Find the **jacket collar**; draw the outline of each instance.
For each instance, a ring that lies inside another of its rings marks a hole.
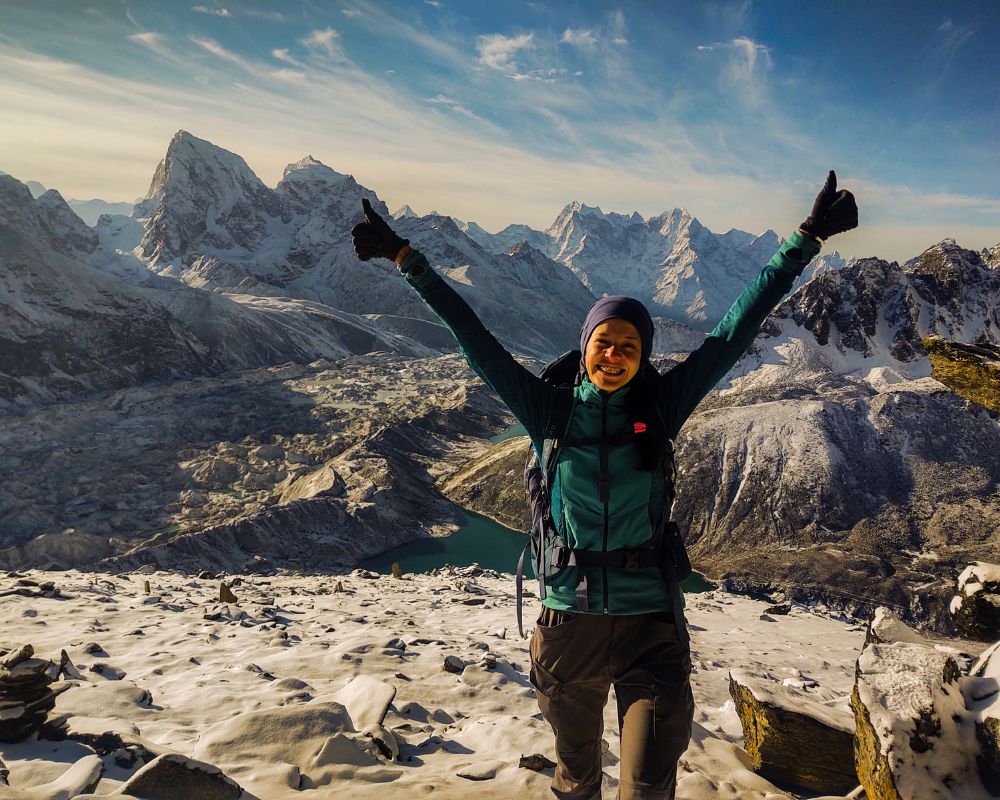
[[[612,392],[608,392],[599,388],[589,380],[589,376],[584,375],[581,384],[574,389],[577,399],[584,403],[602,404],[603,398],[607,397],[609,407],[624,407],[625,398],[628,393],[629,384]]]

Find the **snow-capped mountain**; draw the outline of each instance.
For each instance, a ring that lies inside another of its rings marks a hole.
[[[955,341],[1000,343],[1000,271],[985,260],[982,253],[962,248],[948,238],[902,266],[879,259],[859,259],[838,270],[822,273],[793,292],[769,317],[753,351],[730,374],[731,379],[746,376],[745,381],[810,381],[816,373],[855,374],[873,381],[926,377],[931,370],[921,339],[931,333]]]
[[[149,272],[126,256],[103,249],[95,232],[86,226],[52,189],[34,200],[26,186],[8,176],[0,176],[0,285],[5,290],[0,299],[3,345],[0,367],[3,376],[0,411],[158,380],[213,374],[232,369],[254,368],[291,361],[306,362],[381,349],[420,356],[433,352],[410,337],[394,334],[375,321],[307,301],[278,297],[250,297],[207,292]],[[109,223],[122,217],[104,217]]]
[[[68,206],[57,191],[49,189],[35,199],[26,185],[8,175],[0,175],[0,221],[26,235],[42,242],[54,251],[68,257],[84,257],[93,252],[98,245],[97,236]]]
[[[178,277],[189,285],[261,297],[290,297],[314,301],[353,314],[374,315],[373,324],[433,347],[454,347],[417,295],[400,278],[393,266],[380,260],[360,262],[354,253],[349,230],[361,219],[360,200],[367,197],[377,212],[389,217],[388,209],[375,193],[309,156],[287,167],[274,191],[265,187],[240,157],[181,131],[171,140],[166,156],[157,169],[147,199],[137,206],[133,216],[146,222],[137,254],[159,273]],[[572,275],[540,254],[529,257],[488,254],[447,218],[431,215],[421,218],[404,214],[396,225],[459,287],[498,337],[515,350],[541,356],[552,355],[572,345],[575,331],[594,298]],[[511,297],[515,300],[516,315],[511,313]]]
[[[198,257],[203,255],[244,257],[259,252],[265,240],[281,232],[284,227],[281,198],[260,181],[241,157],[180,130],[170,142],[166,156],[157,167],[145,199],[134,208],[133,217],[147,220],[139,251],[153,269],[178,275]],[[280,283],[284,275],[278,264],[268,276],[269,282]]]
[[[464,231],[489,251],[504,252],[523,240],[573,271],[595,296],[624,293],[644,301],[654,315],[661,315],[703,331],[710,330],[727,310],[744,285],[759,273],[783,241],[773,230],[758,236],[734,229],[722,234],[712,233],[685,209],[677,208],[646,220],[636,212],[629,214],[609,212],[574,201],[565,207],[546,231],[537,231],[523,225],[512,225],[493,235],[473,223],[460,223]],[[835,252],[815,258],[802,280],[843,265],[843,259]]]
[[[101,215],[108,214],[116,214],[127,215],[131,213],[135,203],[110,202],[97,198],[86,200],[79,200],[71,198],[65,201],[75,214],[81,218],[87,225],[92,227],[96,225]],[[35,199],[39,198],[49,190],[38,181],[29,180],[24,182]],[[0,176],[8,173],[0,172]]]

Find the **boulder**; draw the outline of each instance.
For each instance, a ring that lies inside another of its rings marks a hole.
[[[902,622],[894,612],[885,607],[877,607],[867,629],[865,644],[903,642],[930,646],[931,642],[919,632]]]
[[[316,497],[337,497],[344,493],[346,486],[342,477],[333,469],[325,465],[317,469],[292,480],[285,486],[278,501],[279,506],[298,500],[308,499]]]
[[[5,786],[0,792],[0,796],[5,800],[69,800],[84,796],[95,790],[104,770],[102,759],[97,755],[88,755],[76,762],[57,778],[45,784],[22,788],[16,786],[6,787],[4,780],[0,779],[0,786]]]
[[[373,725],[381,725],[396,693],[396,687],[370,676],[359,675],[333,695],[333,699],[345,707],[356,730],[363,730]]]
[[[964,634],[976,640],[993,642],[1000,638],[1000,565],[977,562],[965,568],[958,578],[958,593],[953,597],[949,606],[951,617],[955,624]]]
[[[762,679],[734,669],[730,674],[730,691],[744,731],[744,748],[750,756],[756,771],[771,781],[812,791],[833,794],[845,794],[858,785],[858,779],[854,769],[853,748],[854,728],[852,715],[848,709],[826,706],[813,699],[803,690]]]
[[[1000,641],[984,651],[970,670],[969,678],[965,679],[964,692],[967,707],[975,716],[977,739],[981,749],[977,758],[981,779],[986,789],[995,797],[1000,797]]]
[[[939,336],[927,336],[922,342],[928,353],[933,378],[949,387],[952,391],[989,409],[1000,412],[1000,347],[984,342],[972,344],[946,340]]]
[[[858,777],[870,800],[950,800],[961,797],[986,797],[976,764],[975,727],[969,725],[963,695],[959,685],[960,670],[954,658],[931,647],[913,643],[870,644],[863,650],[856,667],[856,681],[851,700],[856,726],[855,761]]]
[[[181,798],[188,800],[238,800],[243,789],[218,767],[177,754],[166,754],[158,757],[138,770],[121,788],[121,793],[146,800],[177,800]]]
[[[274,770],[296,776],[308,767],[329,738],[340,732],[356,732],[347,710],[341,703],[314,701],[308,703],[282,706],[250,711],[216,723],[202,732],[192,754],[194,758],[207,761],[235,774],[240,770],[257,770],[263,764],[272,766]]]

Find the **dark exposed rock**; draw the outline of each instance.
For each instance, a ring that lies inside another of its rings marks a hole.
[[[770,780],[826,794],[846,794],[858,784],[853,758],[853,719],[848,711],[829,708],[809,698],[805,692],[753,678],[747,673],[732,671],[730,675],[730,689],[744,732],[744,747],[753,761],[755,770]]]
[[[923,344],[929,355],[933,377],[960,395],[995,412],[1000,412],[1000,347],[985,342],[981,344],[967,344],[945,340],[938,336],[924,338]]]
[[[1000,638],[1000,566],[983,562],[977,562],[962,571],[958,578],[958,593],[953,597],[949,606],[949,611],[955,624],[963,633],[976,640],[992,642]]]
[[[146,800],[177,800],[182,797],[188,800],[238,800],[243,789],[216,766],[176,754],[166,754],[158,757],[143,767],[130,777],[122,787],[122,793]]]
[[[540,771],[547,769],[554,768],[557,764],[541,754],[533,754],[531,755],[521,755],[519,762],[519,767],[529,769],[535,771]]]

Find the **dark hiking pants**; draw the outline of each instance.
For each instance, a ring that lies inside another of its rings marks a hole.
[[[551,789],[560,800],[601,800],[603,716],[611,685],[615,685],[621,740],[619,800],[672,800],[675,794],[677,762],[690,740],[694,708],[689,678],[691,668],[689,645],[681,643],[670,614],[651,614],[620,616],[565,613],[543,608],[530,643],[531,677],[541,712],[555,733],[557,762]]]

